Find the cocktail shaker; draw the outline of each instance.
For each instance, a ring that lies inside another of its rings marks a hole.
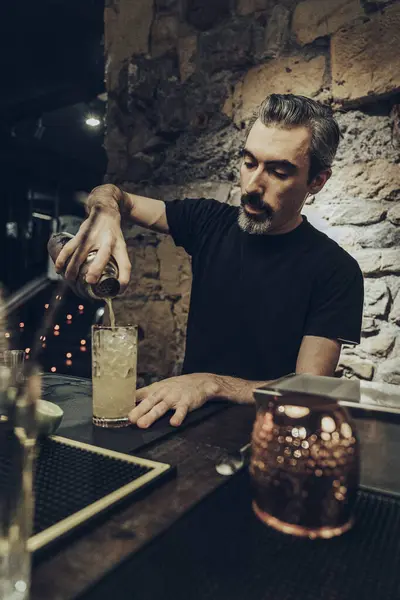
[[[282,532],[309,538],[328,538],[340,535],[352,527],[353,521],[353,512],[359,481],[359,446],[354,424],[346,410],[331,397],[295,391],[266,391],[261,388],[254,393],[257,410],[252,436],[252,452],[250,471],[253,487],[253,510],[260,520]]]
[[[99,299],[110,298],[117,296],[120,290],[120,284],[118,280],[119,271],[118,266],[114,258],[110,257],[109,261],[105,267],[103,272],[98,282],[94,284],[90,284],[86,282],[86,275],[91,264],[96,257],[97,251],[91,251],[84,262],[81,266],[76,281],[68,282],[70,286],[77,295],[83,298]],[[48,243],[48,251],[54,263],[55,262],[64,245],[70,241],[74,236],[66,232],[61,232],[52,235]]]

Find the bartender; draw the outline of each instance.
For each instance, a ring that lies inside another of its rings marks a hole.
[[[121,217],[157,232],[171,235],[176,245],[183,247],[191,257],[193,277],[182,375],[169,378],[138,390],[136,396],[138,403],[129,414],[131,422],[144,429],[172,409],[171,425],[179,426],[188,412],[197,409],[209,400],[225,398],[237,403],[253,403],[253,389],[292,372],[333,376],[339,359],[342,343],[359,344],[363,304],[363,277],[357,262],[335,242],[312,226],[301,213],[307,197],[318,193],[328,181],[340,138],[339,128],[330,108],[304,96],[271,94],[265,99],[252,123],[242,152],[240,172],[241,204],[235,207],[210,199],[179,199],[169,202],[128,193],[114,185],[101,185],[93,190],[88,199],[89,215],[77,234],[62,250],[56,262],[56,271],[61,272],[68,258],[66,278],[75,279],[81,264],[91,250],[99,250],[87,274],[87,283],[96,283],[111,254],[118,263],[122,289],[129,283],[131,266],[121,228]],[[82,249],[82,240],[87,228],[91,229]]]

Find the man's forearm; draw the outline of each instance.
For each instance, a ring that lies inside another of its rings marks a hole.
[[[228,399],[239,404],[250,404],[254,403],[253,393],[255,389],[263,385],[266,385],[270,381],[255,381],[242,379],[229,376],[211,375],[215,384],[215,391],[214,398]]]
[[[95,207],[101,210],[108,211],[119,215],[124,220],[128,220],[132,221],[136,224],[161,233],[169,233],[168,223],[167,223],[165,202],[159,200],[145,197],[129,193],[112,184],[105,184],[94,189],[89,196],[87,204],[89,211]]]

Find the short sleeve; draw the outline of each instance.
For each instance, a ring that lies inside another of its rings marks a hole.
[[[165,202],[168,227],[175,244],[184,248],[189,255],[193,256],[204,241],[205,237],[211,233],[218,225],[224,217],[224,213],[232,211],[233,207],[212,199],[207,199],[203,198],[197,199],[186,198],[182,200],[176,200]]]
[[[304,335],[309,335],[335,339],[347,344],[355,345],[360,343],[364,295],[364,289],[362,273],[356,261],[346,253],[345,260],[339,260],[332,269],[325,269],[325,274],[320,275],[315,284],[312,294],[310,309],[307,317]]]

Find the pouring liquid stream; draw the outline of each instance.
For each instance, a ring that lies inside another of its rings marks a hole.
[[[107,305],[109,312],[111,329],[112,328],[114,331],[115,327],[115,316],[112,304],[112,299],[110,298],[105,298],[105,301]]]

